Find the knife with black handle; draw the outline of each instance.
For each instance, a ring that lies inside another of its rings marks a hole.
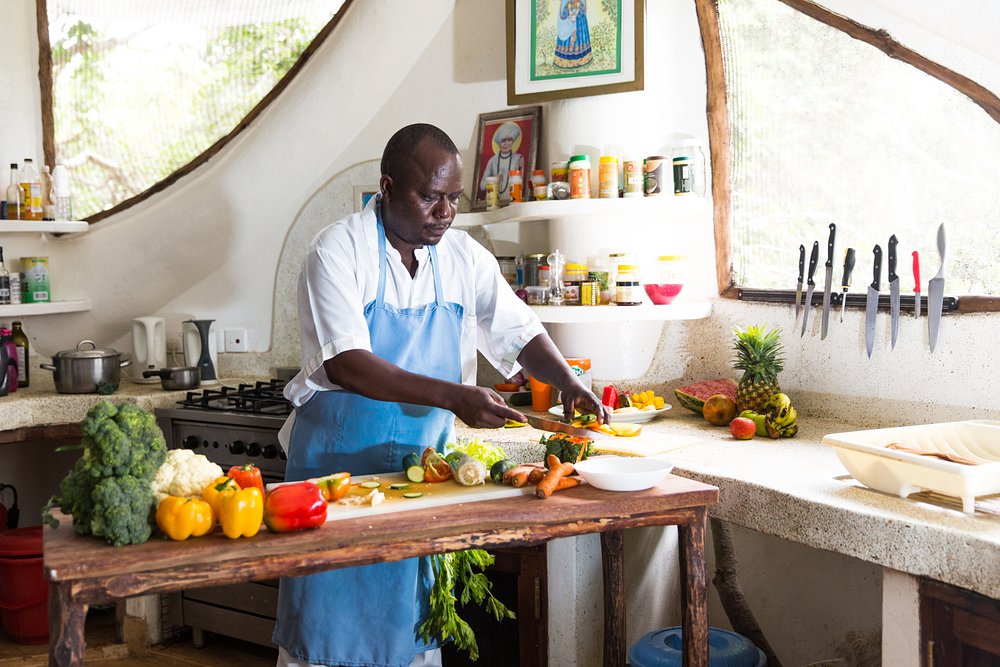
[[[814,275],[818,264],[819,248],[818,241],[814,241],[814,244],[810,256],[808,272],[807,291],[804,304],[803,319],[800,336],[804,336],[805,331],[807,327],[808,316],[811,305],[811,300],[815,287]]]
[[[829,223],[829,234],[827,246],[827,260],[825,264],[825,278],[822,307],[821,332],[821,340],[825,339],[828,330],[831,301],[833,277],[833,265],[836,231],[836,227],[835,223]]]
[[[866,348],[869,359],[873,349],[876,317],[877,313],[881,274],[882,251],[879,245],[876,244],[873,250],[874,256],[873,272],[874,280],[869,286],[867,294],[866,309],[865,331],[866,341]]]
[[[843,291],[841,312],[839,321],[843,322],[844,313],[846,309],[847,297],[848,292],[851,285],[852,275],[856,259],[856,252],[854,248],[848,248],[845,257],[842,284],[842,291]]]
[[[897,256],[897,249],[898,241],[896,235],[891,235],[888,244],[888,281],[890,292],[891,326],[891,348],[894,349],[898,331],[900,308],[900,283],[898,275],[896,274]]]
[[[795,297],[795,320],[797,321],[799,314],[801,305],[802,287],[804,278],[805,264],[805,246],[800,244],[799,250],[798,269],[798,273]]]

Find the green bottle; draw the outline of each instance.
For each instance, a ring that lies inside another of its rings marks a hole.
[[[12,337],[15,344],[17,356],[18,380],[18,388],[25,388],[29,386],[29,341],[23,329],[20,321],[12,321]]]

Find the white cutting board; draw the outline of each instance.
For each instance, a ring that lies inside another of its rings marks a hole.
[[[407,481],[403,472],[372,475],[351,476],[352,485],[347,497],[367,495],[372,490],[358,486],[365,481],[378,481],[382,485],[376,489],[387,496],[381,503],[373,507],[369,504],[359,505],[345,505],[338,502],[328,503],[327,521],[356,518],[388,513],[511,497],[534,493],[535,487],[530,485],[520,488],[496,484],[489,479],[483,484],[472,486],[463,486],[452,480],[436,483],[415,483]],[[388,488],[394,483],[408,483],[410,488],[398,490]],[[419,492],[423,494],[420,498],[404,498],[403,493]],[[280,484],[267,485],[269,490]]]

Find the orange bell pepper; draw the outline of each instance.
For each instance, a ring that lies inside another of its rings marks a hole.
[[[236,539],[240,537],[252,537],[258,533],[262,524],[264,507],[264,495],[256,486],[233,491],[226,490],[219,493],[218,500],[220,508],[219,517],[223,532],[229,539]]]
[[[235,479],[241,489],[246,489],[252,487],[258,488],[263,496],[265,490],[260,469],[253,462],[248,464],[237,466],[232,466],[228,471],[227,476]]]

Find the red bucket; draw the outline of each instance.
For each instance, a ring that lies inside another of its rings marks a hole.
[[[48,642],[48,616],[47,612],[48,588],[44,578],[43,569],[42,526],[0,532],[0,622],[4,631],[16,644],[44,644]]]

